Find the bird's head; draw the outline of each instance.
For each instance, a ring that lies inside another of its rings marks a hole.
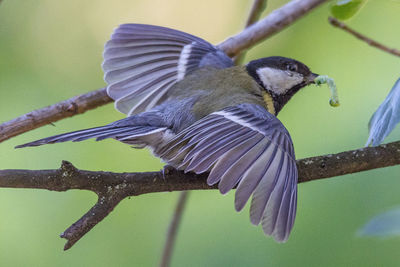
[[[257,82],[272,98],[275,110],[275,114],[277,114],[293,95],[302,88],[314,82],[315,78],[319,75],[311,72],[307,66],[300,62],[289,58],[274,56],[250,61],[246,66],[247,71]]]

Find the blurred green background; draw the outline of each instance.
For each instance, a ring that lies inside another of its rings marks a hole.
[[[162,0],[68,1],[38,0],[10,1],[4,0],[0,7],[0,121],[6,121],[30,111],[104,86],[101,67],[103,46],[116,26],[121,23],[134,22],[161,25],[183,30],[217,43],[241,30],[253,1],[234,0],[212,1]],[[265,238],[260,227],[254,227],[249,223],[248,208],[239,214],[234,211],[232,193],[222,197],[217,191],[193,192],[190,197],[172,260],[173,266],[398,266],[400,262],[400,238],[380,239],[358,237],[355,232],[373,216],[400,203],[400,166],[299,184],[298,214],[293,232],[287,244],[277,244],[270,238]],[[250,50],[244,61],[274,55],[292,57],[304,62],[315,72],[335,78],[339,91],[341,106],[335,109],[328,105],[329,93],[327,87],[309,87],[297,94],[279,115],[291,134],[298,158],[338,152],[362,147],[367,139],[367,122],[399,76],[400,60],[368,46],[345,33],[331,27],[327,21],[330,6],[325,4],[282,32]],[[63,193],[35,190],[0,189],[0,266],[154,266],[158,264],[169,220],[179,193],[150,194],[124,200],[107,218],[90,232],[69,251],[63,253],[64,240],[57,236],[88,210],[97,200],[93,193],[82,191],[71,191]],[[27,169],[51,169],[59,167],[61,160],[68,160],[82,169],[124,172],[159,170],[163,165],[147,151],[134,149],[115,141],[68,143],[16,150],[15,145],[67,131],[105,124],[124,117],[108,105],[82,115],[67,119],[25,134],[0,144],[0,169],[18,168]],[[358,15],[348,22],[352,27],[390,46],[400,48],[399,27],[400,1],[368,1]],[[286,2],[270,0],[264,15]],[[400,140],[399,126],[386,141]]]

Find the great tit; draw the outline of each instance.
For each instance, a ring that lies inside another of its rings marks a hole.
[[[225,53],[206,41],[190,34],[163,27],[138,24],[123,24],[116,29],[105,46],[103,67],[108,95],[115,100],[115,108],[129,117],[103,126],[53,136],[18,146],[23,147],[70,141],[80,141],[92,138],[99,140],[112,138],[138,148],[150,148],[155,155],[177,169],[198,174],[208,172],[207,184],[212,185],[217,183],[221,193],[225,194],[235,187],[235,209],[241,211],[251,195],[250,221],[257,226],[261,222],[264,233],[273,236],[277,242],[287,241],[295,220],[297,201],[297,184],[298,176],[293,145],[289,133],[276,116],[282,108],[298,90],[314,82],[317,75],[311,72],[307,66],[293,59],[275,56],[251,61],[246,66],[234,66],[233,61]]]

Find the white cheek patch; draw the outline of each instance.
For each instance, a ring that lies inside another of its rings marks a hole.
[[[263,83],[266,88],[278,94],[283,94],[296,85],[301,83],[303,81],[303,77],[301,74],[287,70],[287,71],[266,67],[265,68],[261,68],[256,71],[260,79]]]

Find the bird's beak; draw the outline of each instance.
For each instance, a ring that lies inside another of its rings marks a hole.
[[[307,83],[308,84],[313,84],[315,83],[315,79],[320,75],[318,74],[312,73],[306,77],[305,80]]]

